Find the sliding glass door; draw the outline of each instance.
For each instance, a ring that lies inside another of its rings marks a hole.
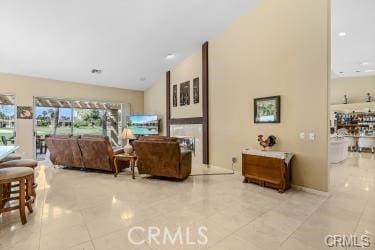
[[[14,145],[16,133],[15,132],[15,120],[16,114],[15,97],[12,95],[1,95],[0,93],[0,145]]]
[[[105,115],[106,111],[105,110],[95,109],[84,109],[74,108],[73,111],[74,116],[73,119],[74,119],[73,126],[73,135],[106,135],[106,125],[105,127],[106,121]]]
[[[122,105],[97,102],[64,100],[49,98],[35,98],[35,128],[36,154],[39,159],[44,158],[47,148],[45,142],[45,138],[52,135],[97,136],[108,136],[113,147],[114,146],[118,146],[122,143],[120,136],[122,127],[121,122]]]
[[[54,135],[72,135],[72,108],[66,108],[44,107],[35,107],[36,132],[37,136]]]

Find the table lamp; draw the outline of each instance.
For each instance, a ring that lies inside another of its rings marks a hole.
[[[126,145],[124,147],[124,152],[127,154],[131,154],[133,151],[133,147],[130,145],[129,140],[133,140],[136,139],[136,138],[132,132],[130,128],[124,128],[122,135],[122,138],[126,140]]]

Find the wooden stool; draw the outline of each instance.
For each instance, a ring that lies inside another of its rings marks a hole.
[[[28,167],[34,169],[38,166],[38,162],[34,160],[30,159],[25,159],[21,160],[13,160],[1,163],[0,165],[0,169],[14,167]],[[37,183],[34,182],[34,176],[33,174],[32,181],[32,188],[33,186],[32,193],[34,197],[36,197],[36,193],[35,190],[37,186]]]
[[[20,213],[20,216],[22,224],[26,224],[27,223],[25,211],[26,206],[31,214],[33,211],[31,204],[35,198],[32,195],[32,179],[34,172],[32,168],[26,167],[14,167],[12,168],[6,168],[0,169],[0,185],[2,186],[2,190],[0,206],[0,213],[6,212],[18,209]],[[18,190],[14,191],[10,188],[13,182],[18,182]],[[14,200],[18,200],[18,205],[14,206],[11,206],[10,201]],[[11,196],[14,194],[16,196]]]

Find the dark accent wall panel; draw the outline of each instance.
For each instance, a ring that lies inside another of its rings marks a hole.
[[[186,118],[172,119],[170,121],[170,125],[177,124],[203,124],[204,120],[204,118],[202,117],[194,117],[190,118]]]
[[[203,164],[209,164],[209,83],[209,70],[208,65],[209,67],[208,54],[208,42],[205,42],[202,47],[202,90],[203,102],[202,100],[203,106]]]
[[[166,122],[167,136],[170,136],[170,129],[171,111],[170,94],[170,88],[171,84],[170,79],[170,71],[166,72]]]

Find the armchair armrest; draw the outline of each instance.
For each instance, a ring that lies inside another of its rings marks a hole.
[[[191,151],[181,151],[181,155],[180,153],[181,157],[181,161],[182,161],[188,157],[191,157]]]
[[[191,174],[192,162],[192,152],[190,151],[182,151],[180,155],[180,175],[182,179],[186,178]]]

